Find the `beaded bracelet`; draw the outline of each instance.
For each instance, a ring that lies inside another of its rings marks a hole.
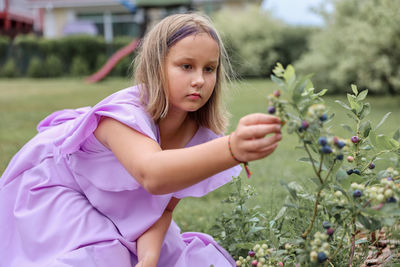
[[[240,163],[243,163],[244,167],[244,168],[249,179],[252,174],[253,173],[249,170],[248,166],[248,162],[243,162],[237,159],[234,155],[232,151],[230,141],[231,135],[229,135],[228,138],[228,147],[231,155],[233,159]]]

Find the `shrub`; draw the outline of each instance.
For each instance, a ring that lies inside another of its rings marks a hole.
[[[306,189],[294,182],[282,184],[288,192],[284,205],[275,217],[267,221],[261,212],[242,208],[242,203],[249,194],[239,188],[234,192],[241,192],[241,197],[231,198],[234,208],[231,216],[219,216],[225,221],[219,219],[213,229],[223,230],[216,237],[220,240],[224,240],[223,233],[229,230],[229,243],[225,245],[230,253],[240,253],[234,255],[237,260],[236,265],[245,267],[265,265],[294,266],[360,266],[372,247],[378,248],[386,243],[377,239],[375,232],[382,229],[387,238],[399,238],[400,214],[400,128],[390,135],[377,134],[377,130],[384,122],[390,113],[386,114],[374,128],[368,118],[371,108],[366,99],[369,90],[360,91],[355,85],[350,86],[352,93],[347,95],[348,103],[335,101],[345,109],[354,125],[342,125],[349,132],[348,136],[338,136],[333,133],[329,123],[334,114],[329,114],[322,98],[327,90],[316,92],[308,76],[298,77],[290,64],[286,69],[279,63],[274,70],[272,78],[279,90],[268,96],[269,110],[280,118],[288,133],[296,135],[299,141],[298,148],[304,150],[304,157],[299,159],[310,166],[313,171]],[[260,232],[263,236],[253,235]],[[398,255],[395,249],[392,254]],[[391,260],[400,258],[395,256]]]
[[[293,62],[298,59],[303,52],[307,49],[308,45],[307,41],[309,36],[315,29],[307,27],[294,27],[286,25],[283,22],[273,19],[268,12],[262,10],[257,6],[251,6],[243,10],[223,9],[215,14],[213,18],[216,26],[221,33],[233,66],[234,70],[239,76],[252,77],[256,77],[269,76],[276,61],[279,61],[287,64]]]
[[[304,55],[295,65],[300,72],[317,72],[320,74],[314,80],[317,87],[329,85],[330,92],[344,92],[348,84],[355,83],[364,88],[368,88],[371,93],[385,93],[396,94],[400,93],[400,17],[397,12],[400,8],[400,2],[387,0],[378,1],[372,0],[334,0],[334,11],[326,16],[326,28],[313,36],[310,42],[310,51]]]
[[[37,57],[33,57],[30,61],[28,66],[27,73],[28,77],[37,78],[45,77],[46,75],[46,68],[43,66],[43,62]]]
[[[10,78],[19,76],[19,73],[16,66],[15,61],[11,58],[9,58],[1,69],[0,71],[0,75],[1,77],[5,77]]]
[[[84,76],[90,74],[88,62],[81,57],[79,56],[77,56],[73,58],[70,68],[70,74],[73,76]]]
[[[51,55],[47,57],[45,63],[45,68],[47,71],[47,76],[50,77],[57,77],[62,76],[63,72],[63,66],[62,62],[60,58],[54,55]]]
[[[0,36],[0,66],[6,60],[8,53],[8,49],[10,45],[10,41],[9,37],[5,36]]]

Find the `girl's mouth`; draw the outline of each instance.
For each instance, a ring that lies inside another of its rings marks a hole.
[[[194,93],[189,95],[188,94],[189,99],[196,100],[201,98],[201,95],[198,93]]]

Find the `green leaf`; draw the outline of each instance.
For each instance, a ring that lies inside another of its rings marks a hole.
[[[296,79],[295,71],[292,65],[288,65],[283,75],[283,77],[288,84],[289,84],[293,83]]]
[[[369,135],[369,139],[371,143],[373,146],[377,146],[376,137],[376,135],[374,131],[370,131]]]
[[[293,199],[297,200],[297,194],[295,190],[290,187],[289,186],[287,183],[281,180],[280,183],[280,184],[286,188],[292,197]]]
[[[363,137],[366,138],[369,136],[369,133],[371,130],[372,129],[370,121],[365,121],[360,124],[360,132],[361,132]]]
[[[351,133],[354,133],[353,129],[349,126],[345,124],[341,124],[341,125],[343,128]]]
[[[361,214],[359,214],[357,218],[360,223],[366,228],[370,230],[372,227],[372,226],[369,220]]]
[[[351,111],[351,109],[348,105],[343,102],[339,100],[335,100],[336,104],[337,103],[346,109],[350,111]]]
[[[270,76],[272,81],[278,85],[282,88],[284,88],[285,84],[283,80],[279,78],[274,75],[270,74],[272,75]]]
[[[396,130],[393,136],[393,139],[400,142],[400,128]]]
[[[362,119],[367,116],[370,112],[371,111],[371,107],[369,103],[364,103],[366,104],[363,104],[361,111],[359,115],[360,119]]]
[[[281,217],[283,217],[287,209],[287,207],[285,206],[283,206],[278,213],[274,219],[274,221],[278,221]]]
[[[364,90],[358,94],[356,99],[357,101],[361,101],[365,99],[368,93],[368,90]]]
[[[392,112],[387,112],[389,113],[386,113],[378,124],[375,128],[376,131],[380,126],[381,126],[391,113]]]
[[[324,89],[317,94],[319,97],[320,95],[320,97],[325,95],[328,90],[329,89]]]
[[[389,150],[396,148],[397,148],[400,146],[399,142],[389,137],[382,135],[378,135],[376,139],[377,146],[382,149]]]
[[[352,84],[351,83],[351,88],[354,94],[354,95],[358,95],[358,90],[356,85]]]
[[[366,239],[359,239],[355,241],[355,243],[356,245],[361,244],[368,243],[370,242]]]

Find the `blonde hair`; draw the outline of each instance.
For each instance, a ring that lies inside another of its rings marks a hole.
[[[190,112],[189,116],[197,122],[199,126],[203,126],[208,128],[218,134],[222,134],[226,129],[229,115],[222,100],[222,92],[227,80],[230,80],[226,70],[231,70],[226,51],[217,32],[208,17],[195,13],[188,14],[178,14],[169,16],[165,18],[146,34],[139,49],[139,53],[134,62],[135,66],[135,71],[134,78],[140,89],[142,102],[146,104],[147,110],[155,122],[157,122],[168,114],[168,84],[165,72],[165,60],[167,56],[169,47],[173,46],[177,42],[185,37],[199,33],[208,33],[217,43],[219,47],[219,64],[217,68],[217,74],[216,83],[212,95],[205,105],[195,112]]]

